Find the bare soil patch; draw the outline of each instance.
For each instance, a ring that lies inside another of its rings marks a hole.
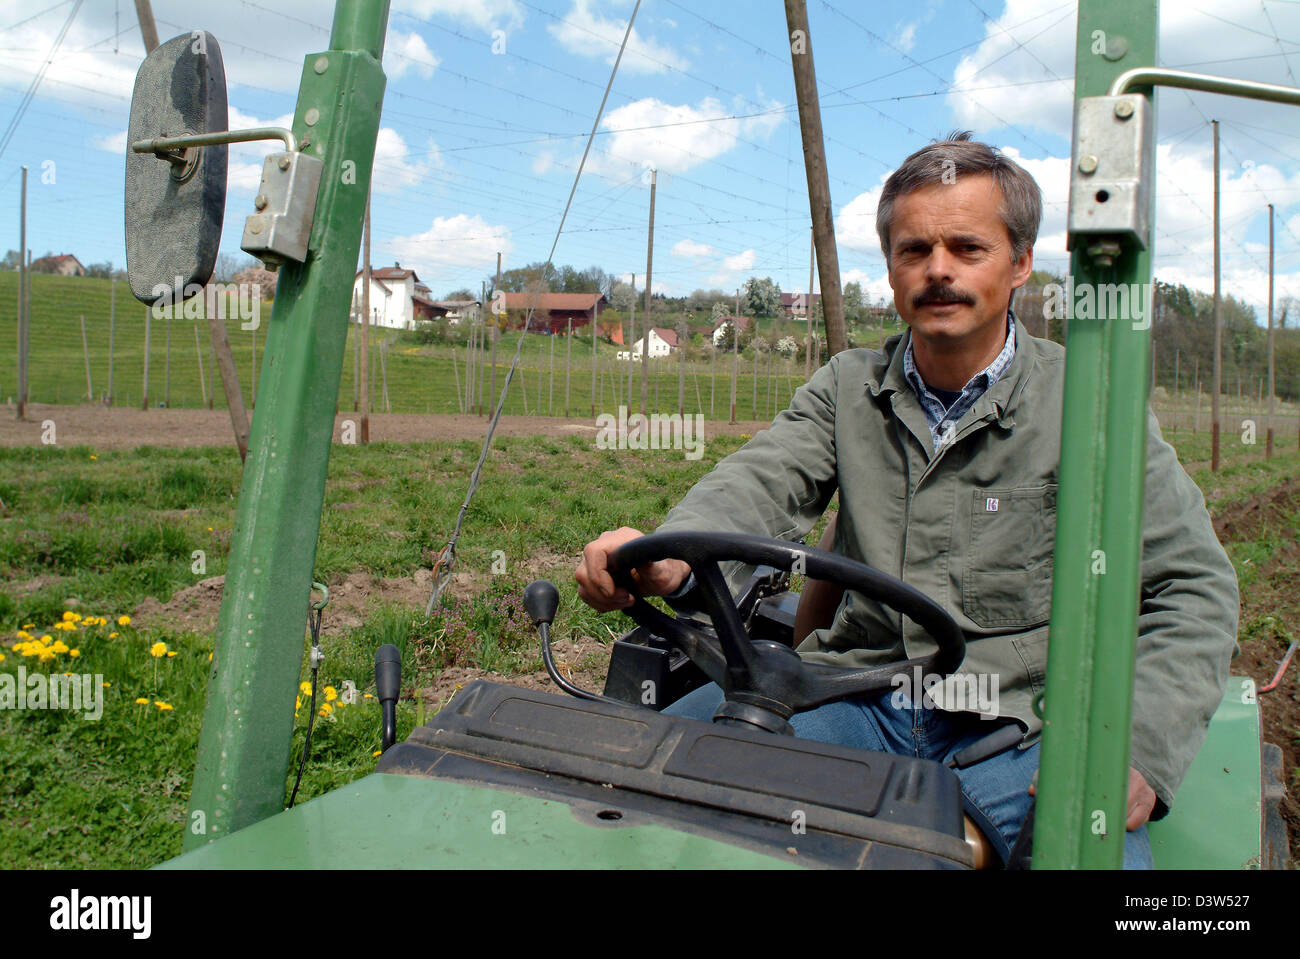
[[[0,416],[0,446],[42,446],[43,422],[53,420],[58,447],[85,445],[101,449],[129,449],[144,445],[167,447],[234,446],[230,414],[224,410],[106,408],[98,405],[65,406],[29,404],[24,421]],[[483,441],[489,417],[464,414],[370,414],[370,438],[372,442]],[[496,430],[496,436],[589,436],[594,440],[597,429],[590,417],[574,418],[503,415]],[[769,426],[769,420],[737,422],[711,421],[706,424],[706,436],[752,434]],[[340,443],[345,419],[359,425],[359,413],[340,411],[335,417],[334,442]]]
[[[560,639],[553,642],[552,648],[557,668],[566,679],[582,688],[598,693],[603,691],[611,651],[611,647],[594,638],[583,636],[574,640]],[[431,687],[419,691],[426,705],[427,712],[431,715],[445,707],[459,690],[473,681],[481,679],[528,689],[562,693],[544,670],[531,673],[508,676],[470,667],[449,667],[438,676]]]

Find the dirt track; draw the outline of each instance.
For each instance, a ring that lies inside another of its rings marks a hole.
[[[24,421],[17,421],[13,407],[0,408],[0,446],[41,446],[46,421],[53,421],[55,443],[61,447],[86,445],[102,449],[128,449],[143,445],[186,447],[234,445],[230,414],[223,410],[105,408],[97,405],[67,406],[29,404]],[[372,414],[370,418],[370,441],[414,442],[456,440],[483,441],[489,418],[451,414]],[[496,436],[556,436],[590,433],[594,438],[597,428],[591,417],[562,418],[503,415],[497,428]],[[768,421],[731,423],[706,421],[706,435],[750,435],[769,426]],[[357,413],[341,412],[335,418],[334,442],[341,442],[343,422],[351,419],[359,437],[360,423]]]

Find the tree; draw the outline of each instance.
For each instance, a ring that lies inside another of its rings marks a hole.
[[[18,250],[8,250],[0,264],[0,269],[17,271],[21,266],[21,255]]]
[[[753,315],[769,317],[776,316],[782,311],[781,290],[770,277],[760,279],[752,277],[745,282],[743,289],[746,311]]]
[[[468,289],[462,288],[447,293],[443,299],[449,301],[475,301],[478,297]]]
[[[717,301],[713,303],[711,310],[711,317],[715,322],[723,316],[729,315],[730,305],[723,301]]]
[[[846,321],[853,322],[860,322],[866,307],[865,300],[860,282],[854,281],[845,285],[843,292],[843,303]]]

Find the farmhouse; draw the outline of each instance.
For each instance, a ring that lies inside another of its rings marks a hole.
[[[504,292],[505,308],[508,314],[510,328],[523,328],[530,309],[533,311],[529,331],[554,334],[563,334],[567,332],[571,323],[574,330],[599,321],[600,311],[609,304],[607,298],[599,292],[587,293],[564,293]]]
[[[804,294],[782,293],[781,298],[782,307],[787,318],[797,318],[806,320],[810,309],[815,310],[821,299],[821,294]]]
[[[678,348],[678,337],[676,332],[667,328],[652,327],[649,331],[649,358],[654,359],[668,356]],[[642,336],[632,346],[631,353],[634,359],[640,360],[645,351],[645,343],[646,337]],[[622,351],[617,354],[618,360],[627,360],[629,356],[629,351]]]
[[[421,282],[414,270],[403,268],[396,262],[393,267],[372,268],[370,296],[371,324],[378,327],[407,330],[412,330],[416,319],[432,319],[449,314],[447,310],[439,308],[431,298],[429,287]],[[362,301],[363,273],[359,271],[354,280],[353,303],[351,318],[359,322]]]
[[[75,256],[70,254],[62,254],[55,256],[47,256],[31,261],[30,268],[31,272],[71,276],[86,276],[87,272],[85,268]]]
[[[717,317],[716,324],[712,333],[712,339],[715,347],[721,346],[727,338],[727,328],[734,323],[737,329],[743,332],[749,329],[751,318],[746,316],[730,315]]]

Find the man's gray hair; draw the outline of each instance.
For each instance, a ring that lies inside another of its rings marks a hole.
[[[1040,189],[1031,175],[1015,162],[987,144],[973,140],[971,131],[953,131],[942,141],[932,143],[913,153],[887,179],[877,207],[876,226],[887,265],[890,261],[890,234],[894,204],[898,197],[932,184],[956,182],[954,178],[963,174],[991,174],[1001,193],[1001,215],[1012,242],[1012,258],[1017,259],[1034,244],[1042,215],[1042,198]]]

